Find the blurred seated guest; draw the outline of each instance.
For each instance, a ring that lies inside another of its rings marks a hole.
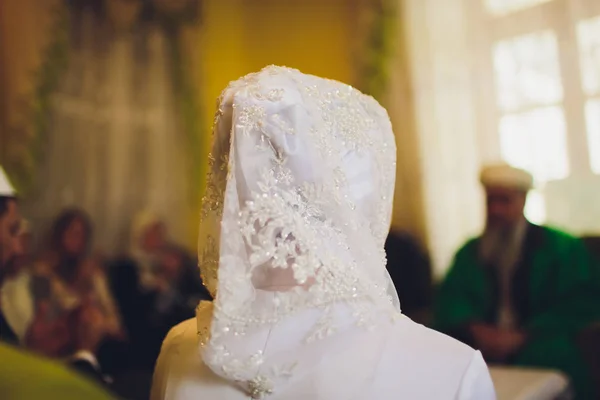
[[[166,227],[158,216],[149,210],[145,210],[140,212],[134,217],[131,228],[129,257],[135,262],[135,266],[139,279],[140,290],[150,291],[155,289],[158,285],[157,279],[158,261],[158,256],[162,250],[166,247]]]
[[[384,245],[387,257],[387,269],[399,296],[402,312],[416,322],[425,323],[429,320],[428,316],[432,303],[432,283],[431,268],[429,258],[415,239],[407,233],[391,231]]]
[[[99,339],[120,339],[123,334],[119,314],[109,289],[104,271],[99,262],[90,255],[92,228],[88,217],[83,211],[76,209],[68,209],[61,213],[52,225],[47,250],[40,260],[34,265],[32,283],[37,315],[36,320],[42,313],[44,322],[37,325],[50,325],[52,329],[46,326],[36,328],[42,330],[48,330],[44,348],[37,350],[50,357],[64,357],[70,355],[82,345],[78,341],[79,331],[90,323],[86,319],[93,318],[95,329],[102,337]]]
[[[60,335],[69,336],[62,320],[49,317],[45,303],[40,303],[40,312],[33,313],[33,300],[27,286],[29,281],[25,280],[25,286],[14,276],[27,276],[23,270],[18,271],[15,266],[22,257],[24,250],[22,235],[20,237],[20,222],[17,197],[0,166],[0,338],[3,342],[15,345],[24,342],[33,350],[48,355],[48,349],[53,347],[52,342],[61,342]],[[32,398],[25,394],[39,393],[48,388],[46,377],[51,376],[57,379],[55,388],[59,391],[60,398],[77,398],[69,395],[70,391],[61,382],[67,383],[71,380],[59,377],[62,373],[54,374],[61,368],[53,367],[43,368],[41,362],[12,350],[0,344],[1,359],[6,362],[0,363],[7,368],[0,372],[0,394],[11,393],[11,398]],[[81,320],[80,328],[75,333],[77,351],[72,354],[69,364],[77,370],[87,374],[98,380],[102,380],[102,375],[94,365],[94,356],[84,350],[96,348],[102,331],[90,314],[86,313]],[[28,389],[17,390],[7,375],[16,379],[25,372],[25,367],[32,367],[27,372],[28,376],[36,376],[34,385],[23,385],[23,380],[18,381],[19,385],[28,386]],[[44,377],[36,374],[43,371]]]
[[[143,211],[136,216],[132,225],[130,249],[129,254],[115,261],[111,268],[111,285],[120,309],[136,355],[129,358],[138,360],[146,367],[151,369],[158,354],[162,340],[172,326],[193,316],[195,308],[200,300],[211,299],[198,276],[196,264],[186,251],[168,240],[166,227],[157,215],[149,211]]]
[[[575,343],[576,335],[600,316],[598,269],[581,240],[559,231],[529,223],[524,216],[524,208],[528,191],[532,188],[533,178],[526,171],[505,165],[496,165],[483,168],[480,181],[485,189],[487,210],[485,230],[480,237],[469,241],[459,250],[438,294],[436,316],[439,329],[481,350],[489,362],[560,369],[570,376],[578,397],[584,399],[593,398],[587,370]]]
[[[7,342],[13,344],[18,344],[18,337],[14,330],[6,318],[5,313],[6,304],[5,301],[5,283],[9,281],[14,276],[18,259],[22,253],[22,249],[17,236],[19,231],[20,219],[16,196],[16,192],[8,179],[0,165],[0,296],[0,341]]]
[[[49,302],[45,301],[40,301],[33,319],[26,335],[25,344],[30,350],[50,358],[59,358],[65,360],[69,366],[84,375],[103,384],[109,383],[104,374],[106,369],[100,365],[100,359],[101,347],[107,335],[107,331],[105,319],[99,308],[91,304],[82,304],[67,314],[61,315],[56,314]]]
[[[192,312],[200,300],[205,300],[210,297],[197,273],[197,266],[196,262],[185,249],[169,240],[166,226],[156,214],[148,210],[138,213],[132,227],[130,247],[130,256],[136,267],[140,281],[140,288],[147,291],[156,290],[163,294],[157,307],[166,309],[167,299],[171,299],[178,294],[178,302],[188,305]]]
[[[34,317],[34,308],[33,299],[31,295],[31,276],[28,269],[31,265],[31,235],[29,223],[25,220],[21,220],[19,224],[19,229],[16,235],[16,241],[20,250],[19,254],[16,254],[2,283],[1,299],[2,309],[7,322],[18,339],[19,343],[23,341],[27,331]]]

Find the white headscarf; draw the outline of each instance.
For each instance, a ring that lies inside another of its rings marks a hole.
[[[215,298],[210,332],[200,332],[203,360],[215,373],[236,383],[255,399],[273,392],[291,374],[306,372],[311,366],[304,357],[303,347],[327,338],[331,338],[350,328],[335,325],[341,312],[352,316],[352,330],[359,326],[371,329],[383,316],[389,320],[398,315],[399,301],[386,269],[384,242],[389,230],[395,177],[395,141],[387,113],[374,99],[345,84],[304,74],[289,68],[271,66],[230,84],[218,100],[207,193],[203,200],[199,245],[200,266],[204,281]],[[297,340],[275,334],[284,325],[303,335]]]
[[[489,165],[483,167],[480,173],[480,181],[484,187],[501,187],[526,192],[532,189],[534,181],[533,176],[525,170],[508,165],[504,163]]]
[[[149,228],[162,222],[159,216],[150,210],[146,209],[137,213],[134,218],[131,225],[129,249],[130,256],[135,259],[141,285],[143,289],[148,290],[155,289],[156,273],[154,266],[156,259],[155,255],[149,253],[144,249],[142,244],[144,236]]]

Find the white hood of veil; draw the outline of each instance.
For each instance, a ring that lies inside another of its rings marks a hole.
[[[372,98],[345,84],[304,74],[294,69],[272,66],[231,83],[218,100],[207,193],[203,200],[199,244],[200,267],[205,284],[215,297],[210,330],[199,333],[203,360],[216,374],[235,382],[253,398],[260,398],[274,391],[292,374],[301,374],[311,367],[308,354],[332,343],[356,329],[371,328],[384,319],[392,320],[399,315],[399,301],[386,269],[384,246],[390,223],[395,176],[396,149],[391,124],[385,110]],[[287,329],[294,337],[279,334]]]

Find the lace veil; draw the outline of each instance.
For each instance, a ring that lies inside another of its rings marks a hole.
[[[374,99],[345,84],[304,74],[291,68],[271,66],[231,83],[219,97],[214,123],[214,138],[207,189],[202,205],[199,245],[200,268],[205,284],[215,297],[212,307],[212,322],[209,328],[199,332],[203,361],[217,374],[237,384],[253,398],[260,398],[277,390],[278,385],[294,373],[302,372],[302,347],[339,334],[343,329],[336,325],[341,306],[353,321],[353,326],[373,327],[378,317],[398,315],[399,301],[388,274],[383,246],[390,224],[395,175],[395,141],[387,113]],[[283,324],[302,334],[300,339],[277,338],[274,329]],[[296,355],[277,356],[270,350],[282,346]]]

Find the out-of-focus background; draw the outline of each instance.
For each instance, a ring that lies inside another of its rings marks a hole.
[[[392,230],[407,247],[395,258],[412,264],[408,279],[424,280],[425,299],[414,307],[430,315],[430,293],[447,272],[457,248],[484,229],[486,201],[478,179],[482,165],[502,161],[532,173],[536,187],[528,195],[525,214],[529,222],[553,226],[597,245],[600,234],[600,0],[25,0],[1,0],[0,5],[0,163],[19,193],[20,212],[27,220],[28,254],[41,276],[66,253],[56,247],[69,246],[69,234],[74,235],[74,250],[107,267],[104,279],[110,288],[105,306],[123,321],[114,325],[113,337],[154,328],[159,333],[132,357],[145,358],[129,370],[150,372],[161,340],[169,327],[193,314],[194,300],[210,297],[200,286],[184,286],[194,280],[180,278],[197,275],[195,253],[200,199],[203,193],[215,99],[228,82],[270,64],[294,67],[301,71],[346,82],[374,96],[387,108],[393,124],[398,150],[397,177]],[[140,309],[127,306],[158,290],[159,295],[144,312],[164,311],[164,319],[132,323]],[[156,247],[160,250],[160,279],[150,275],[144,284],[145,266],[156,262]],[[128,267],[140,273],[135,300],[127,283]],[[128,382],[149,379],[134,373]],[[179,304],[163,293],[175,293]]]
[[[134,209],[153,207],[169,219],[174,237],[193,248],[199,196],[202,187],[215,99],[229,81],[270,64],[293,66],[302,71],[347,82],[375,95],[387,107],[392,118],[398,145],[398,176],[393,227],[411,232],[431,250],[437,276],[442,275],[457,245],[481,228],[484,214],[477,180],[480,164],[501,159],[534,173],[537,189],[530,194],[526,212],[533,222],[548,222],[578,234],[600,234],[600,177],[600,6],[593,0],[440,0],[415,1],[339,0],[315,1],[85,0],[6,0],[0,6],[1,74],[0,159],[26,197],[25,211],[35,227],[43,227],[60,208],[73,205],[84,207],[98,224],[95,244],[105,252],[119,251]]]

